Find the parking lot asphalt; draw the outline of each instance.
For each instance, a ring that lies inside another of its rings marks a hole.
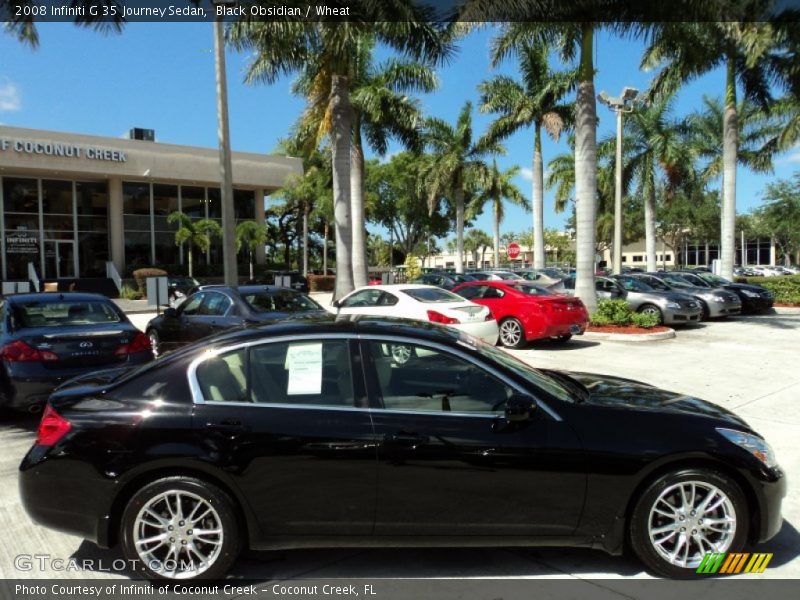
[[[739,413],[772,444],[789,479],[789,493],[783,504],[784,525],[777,537],[757,550],[775,554],[765,574],[747,577],[800,579],[800,498],[795,491],[794,475],[800,472],[800,367],[800,315],[766,315],[734,318],[683,328],[674,339],[646,343],[599,342],[576,338],[561,347],[543,341],[513,353],[534,366],[619,375],[706,399]],[[649,577],[633,557],[610,557],[599,551],[571,549],[520,548],[502,549],[420,549],[299,550],[280,552],[246,552],[232,570],[234,576],[259,580],[309,578],[463,578],[592,578]],[[121,554],[118,550],[104,551],[81,539],[33,525],[19,503],[16,473],[19,462],[33,440],[38,419],[30,417],[2,417],[0,431],[0,578],[88,578],[120,578],[131,574],[105,571]],[[45,555],[66,560],[95,561],[88,570],[54,572],[50,567],[22,571],[16,568],[20,556]],[[131,315],[133,322],[142,329],[151,315]]]

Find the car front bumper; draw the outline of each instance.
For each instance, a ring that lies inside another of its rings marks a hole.
[[[698,322],[702,320],[702,308],[695,309],[675,309],[663,308],[662,311],[664,324],[682,324],[694,322]]]
[[[776,467],[759,474],[757,480],[753,482],[759,506],[759,515],[758,528],[750,535],[753,541],[759,543],[765,542],[776,536],[780,531],[783,525],[783,519],[781,511],[782,501],[787,492],[787,478],[781,469]]]
[[[740,300],[739,302],[737,296],[737,302],[727,301],[706,300],[706,304],[708,308],[708,314],[709,318],[716,318],[737,315],[742,312],[742,305]]]
[[[471,323],[464,323],[452,326],[455,328],[483,341],[491,345],[496,345],[499,335],[499,328],[496,320],[493,319],[489,321],[483,321]]]

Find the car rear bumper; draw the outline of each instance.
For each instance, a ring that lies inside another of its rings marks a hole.
[[[454,325],[455,328],[481,340],[491,345],[496,345],[499,334],[499,329],[496,320],[493,319],[489,321],[483,321],[472,323],[463,323],[458,325]]]

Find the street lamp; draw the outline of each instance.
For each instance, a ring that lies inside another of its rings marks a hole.
[[[614,226],[614,236],[612,260],[613,274],[620,274],[622,261],[622,141],[623,123],[622,114],[631,112],[642,103],[637,88],[625,87],[619,97],[610,97],[605,91],[601,91],[597,97],[600,102],[608,106],[610,110],[616,113],[617,125],[616,152],[615,183]]]

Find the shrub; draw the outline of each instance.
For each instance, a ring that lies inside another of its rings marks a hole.
[[[140,300],[143,296],[142,292],[127,284],[123,284],[122,288],[120,292],[120,298],[128,300]]]
[[[309,285],[309,290],[312,292],[326,292],[333,291],[335,286],[335,276],[329,275],[319,275],[309,274],[307,277]]]
[[[416,279],[422,275],[422,271],[419,260],[415,255],[410,253],[406,256],[405,265],[405,273],[406,281],[412,281]]]
[[[658,317],[654,315],[635,313],[624,300],[601,300],[595,313],[591,315],[590,321],[592,325],[599,326],[629,326],[631,325],[649,329],[658,325]]]
[[[798,303],[800,296],[800,275],[791,275],[791,276],[757,277],[740,278],[742,282],[761,286],[766,288],[773,292],[776,302],[789,304]]]
[[[138,289],[142,296],[146,296],[146,280],[150,277],[161,277],[169,275],[165,270],[149,267],[135,270],[132,274],[137,284]]]

